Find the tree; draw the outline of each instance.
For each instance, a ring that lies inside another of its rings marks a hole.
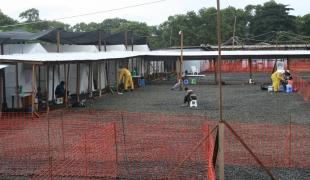
[[[19,14],[19,17],[22,19],[26,19],[25,23],[26,22],[35,22],[40,20],[39,15],[39,10],[35,9],[36,8],[33,8],[29,9]]]
[[[253,14],[250,23],[250,33],[253,35],[259,35],[267,32],[276,31],[290,31],[295,32],[296,30],[296,24],[295,17],[290,15],[289,16],[289,11],[294,9],[288,7],[288,5],[278,4],[273,0],[272,0],[268,2],[266,2],[263,6],[259,5],[258,5],[253,8]]]
[[[16,23],[18,22],[8,16],[2,13],[1,9],[0,11],[0,26],[4,26],[11,25]],[[11,27],[0,27],[0,30],[10,30],[13,28]]]
[[[303,17],[301,17],[300,21],[301,19],[300,29],[300,33],[307,36],[310,36],[310,14],[308,14],[304,15]]]

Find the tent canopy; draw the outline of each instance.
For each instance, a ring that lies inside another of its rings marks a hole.
[[[83,52],[61,53],[46,53],[24,54],[2,55],[0,57],[0,62],[14,62],[18,61],[25,62],[35,62],[39,63],[50,62],[62,62],[85,61],[95,61],[99,60],[120,59],[139,57],[145,57],[151,59],[158,60],[171,59],[175,60],[180,57],[180,51],[111,51],[109,52]],[[222,51],[222,59],[264,59],[287,58],[310,58],[310,50],[287,50],[285,51]],[[198,51],[194,52],[183,52],[183,56],[185,60],[202,60],[213,59],[217,58],[218,51]]]
[[[5,32],[0,32],[0,43],[7,44],[17,43],[36,40],[39,40],[51,43],[56,43],[57,41],[56,35],[59,30],[60,34],[60,43],[63,44],[89,45],[97,45],[99,41],[99,36],[102,44],[112,45],[119,44],[126,44],[130,45],[135,44],[139,45],[140,44],[146,44],[146,37],[141,37],[134,35],[132,31],[115,33],[115,34],[106,33],[102,31],[78,32],[70,32],[58,29],[54,29],[43,31],[37,33],[33,33],[18,29],[13,31]]]

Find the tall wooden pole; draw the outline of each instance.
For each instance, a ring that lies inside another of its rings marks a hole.
[[[253,77],[252,68],[252,58],[250,58],[248,59],[250,74],[250,81],[248,82],[252,82]]]
[[[46,110],[48,114],[49,110],[49,65],[47,62],[46,67],[46,85],[45,83],[46,89]]]
[[[234,23],[233,36],[233,42],[232,40],[233,46],[233,50],[235,47],[235,40],[236,26],[236,22],[237,18],[235,15]]]
[[[125,34],[125,47],[127,51],[128,41],[128,31],[126,29]]]
[[[3,80],[2,78],[3,88],[3,98],[2,107],[2,111],[6,111],[7,107],[6,92],[6,90],[5,81],[6,83],[5,78],[5,68],[3,68],[1,72],[2,74],[2,76]],[[1,50],[1,55],[4,55],[4,46],[2,42],[0,46]]]
[[[219,178],[220,180],[224,180],[224,126],[223,119],[222,100],[222,84],[221,65],[221,21],[220,2],[220,0],[217,0],[217,29],[218,49],[218,70],[219,82],[218,80],[219,88],[219,117],[220,115],[219,124]]]
[[[64,75],[65,89],[65,97],[64,101],[66,108],[68,105],[68,88],[67,73],[67,67],[65,63],[64,66]]]
[[[60,51],[60,32],[61,31],[57,30],[56,35],[56,39],[57,53],[61,52]]]
[[[97,80],[98,78],[97,87],[99,90],[99,96],[100,98],[102,94],[101,93],[101,68],[102,64],[100,61],[98,64],[98,76]]]
[[[16,76],[16,98],[17,108],[20,108],[19,97],[19,72],[18,63],[15,64]]]
[[[101,39],[102,37],[101,32],[102,31],[98,30],[98,49],[100,53],[101,49],[101,41],[102,43]]]
[[[182,75],[183,69],[183,31],[180,31],[179,33],[181,38],[180,39],[180,54],[181,52],[180,57],[180,65],[179,80],[181,81],[180,86],[181,89],[183,89]]]
[[[52,98],[53,102],[55,98],[55,92],[54,94],[55,86],[55,66],[53,63],[52,68]]]
[[[32,95],[31,100],[32,114],[32,116],[35,110],[35,104],[34,106],[35,102],[35,100],[36,92],[35,94],[36,90],[35,88],[36,84],[35,86],[36,81],[35,74],[35,69],[36,65],[33,64],[32,67]]]
[[[77,63],[77,76],[76,89],[77,101],[79,104],[80,100],[79,96],[80,94],[80,63]]]
[[[287,70],[290,70],[290,60],[287,56]]]
[[[134,49],[134,41],[133,30],[131,30],[131,42],[132,46],[131,51],[135,50]]]

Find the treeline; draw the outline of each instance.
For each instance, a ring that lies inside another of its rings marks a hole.
[[[162,48],[174,46],[179,46],[180,42],[180,37],[178,33],[181,29],[184,34],[184,45],[189,46],[198,46],[202,44],[209,44],[213,45],[217,43],[216,34],[216,8],[202,8],[197,12],[191,11],[184,14],[176,15],[168,17],[168,20],[157,26],[149,26],[145,23],[116,18],[112,19],[107,19],[99,23],[79,23],[72,26],[56,21],[41,21],[38,9],[30,9],[21,13],[19,17],[24,21],[22,23],[30,23],[20,26],[4,26],[7,25],[21,23],[7,16],[0,11],[0,30],[24,29],[33,32],[53,28],[62,28],[68,31],[79,32],[98,30],[99,29],[104,31],[113,33],[128,30],[133,30],[136,35],[147,37],[149,44],[152,48]],[[242,44],[256,44],[260,43],[279,44],[306,43],[310,43],[310,13],[303,16],[293,16],[289,14],[293,9],[286,5],[271,0],[261,5],[249,5],[242,9],[237,9],[233,7],[229,7],[221,10],[222,17],[222,35],[223,43],[231,44],[231,39],[235,33],[234,42]]]

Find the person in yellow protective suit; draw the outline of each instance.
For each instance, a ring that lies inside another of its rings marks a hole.
[[[280,69],[279,71],[275,71],[272,75],[271,77],[272,81],[272,85],[273,89],[274,92],[278,92],[279,90],[281,80],[283,80],[283,75],[284,71],[283,73]]]
[[[121,81],[122,82],[124,83],[124,88],[126,92],[130,86],[131,91],[132,90],[134,89],[134,86],[132,78],[130,71],[126,68],[122,68],[119,70],[119,74],[118,83],[119,85]]]

